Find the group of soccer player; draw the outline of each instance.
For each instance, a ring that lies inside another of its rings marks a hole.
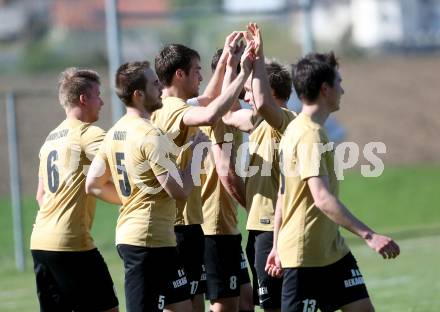
[[[251,22],[244,31],[233,32],[226,38],[224,47],[215,54],[212,63],[213,74],[203,94],[198,93],[202,79],[199,53],[181,44],[166,45],[156,56],[153,69],[148,61],[124,63],[115,73],[115,92],[126,107],[126,114],[106,132],[92,124],[97,121],[103,102],[100,96],[100,77],[95,71],[69,68],[59,76],[59,100],[66,113],[66,119],[49,134],[41,148],[37,199],[39,207],[31,238],[31,245],[40,311],[118,311],[119,304],[109,271],[90,234],[95,212],[95,197],[120,206],[116,229],[116,247],[124,265],[126,311],[205,311],[205,299],[210,301],[210,311],[253,311],[256,304],[266,311],[374,311],[356,261],[339,233],[338,227],[342,226],[364,239],[369,246],[385,258],[395,258],[400,252],[398,245],[390,238],[376,233],[350,213],[338,199],[338,188],[332,150],[318,148],[330,144],[323,126],[329,114],[338,110],[343,91],[337,61],[333,53],[310,53],[294,64],[292,74],[278,62],[265,60],[259,26]],[[242,206],[247,212],[248,239],[245,256],[241,247],[241,235],[237,225],[237,206]],[[249,133],[249,156],[244,180],[238,160],[243,141],[242,131]],[[302,103],[302,111],[298,115],[285,107],[293,87]],[[251,104],[249,108],[241,108],[239,99]],[[252,273],[249,278],[247,260]]]

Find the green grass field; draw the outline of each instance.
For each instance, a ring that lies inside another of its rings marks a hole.
[[[355,173],[349,173],[341,184],[341,197],[344,203],[360,218],[379,232],[391,234],[401,246],[402,254],[397,260],[384,261],[359,240],[348,233],[344,233],[358,261],[377,311],[396,312],[405,311],[436,312],[440,311],[440,248],[440,210],[438,206],[440,199],[439,185],[440,167],[409,167],[405,168],[387,168],[380,178],[364,178]],[[23,273],[17,273],[14,266],[14,258],[11,211],[10,202],[4,198],[0,203],[0,311],[38,311],[38,305],[35,290],[30,254],[27,249],[27,270]],[[93,231],[96,244],[105,258],[113,277],[121,304],[121,311],[125,311],[124,302],[122,262],[117,255],[113,244],[114,238],[114,228],[117,216],[117,207],[100,203],[98,207]],[[26,243],[26,248],[37,209],[35,201],[31,198],[23,200],[23,212]],[[244,218],[240,212],[241,227]]]

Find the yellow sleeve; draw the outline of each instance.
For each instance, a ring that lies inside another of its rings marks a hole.
[[[105,162],[108,162],[107,155],[105,151],[105,144],[106,140],[102,140],[104,141],[102,142],[99,149],[96,153],[94,157],[98,157],[99,158]]]
[[[142,147],[141,148],[145,158],[148,162],[149,165],[155,176],[163,174],[173,169],[178,170],[175,162],[175,158],[170,151],[169,148],[172,148],[167,136],[159,133],[149,132],[145,137],[142,143]]]
[[[185,126],[183,122],[183,117],[186,112],[192,107],[184,103],[179,104],[177,107],[173,107],[173,109],[166,118],[169,120],[165,121],[169,128],[165,129],[160,128],[166,132],[169,137],[173,139],[177,146],[182,146],[186,143],[186,141],[190,134],[190,127]]]
[[[328,170],[327,165],[325,159],[325,153],[323,153],[323,145],[325,144],[320,134],[319,130],[315,129],[309,129],[302,135],[298,143],[297,150],[297,163],[299,167],[299,174],[302,180],[312,177],[321,176],[328,176]]]
[[[284,133],[287,127],[290,123],[296,116],[297,115],[293,112],[286,109],[282,109],[282,115],[281,113],[282,118],[282,122],[278,130],[282,135]]]
[[[206,134],[213,145],[215,144],[219,144],[233,141],[234,137],[234,136],[231,130],[220,120],[214,126],[208,127],[201,127],[201,131],[202,131]]]
[[[105,132],[100,128],[95,126],[88,126],[82,134],[81,139],[81,148],[85,153],[87,157],[90,161],[93,160],[93,159],[100,149],[102,141],[103,141],[105,136]]]

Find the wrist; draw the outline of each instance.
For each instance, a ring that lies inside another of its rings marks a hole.
[[[220,57],[219,60],[218,64],[220,64],[222,66],[226,66],[228,58],[228,55],[230,54],[223,52]]]
[[[368,241],[372,239],[374,234],[375,234],[374,232],[370,231],[365,231],[361,233],[361,236],[364,240]]]

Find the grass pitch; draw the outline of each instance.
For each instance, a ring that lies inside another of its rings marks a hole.
[[[402,253],[398,259],[385,261],[371,250],[359,239],[344,231],[352,251],[358,261],[377,311],[392,312],[412,311],[429,312],[440,312],[440,272],[439,268],[440,256],[440,217],[438,183],[440,167],[409,167],[403,168],[386,169],[380,178],[364,178],[355,173],[348,174],[341,184],[341,199],[356,215],[376,230],[383,233],[392,235],[400,245]],[[14,266],[14,255],[10,201],[3,199],[0,203],[0,311],[37,311],[38,307],[30,252],[26,250],[27,264],[25,273],[17,273]],[[108,265],[114,280],[120,303],[121,311],[125,311],[123,284],[123,267],[114,247],[114,229],[118,212],[117,207],[100,203],[98,207],[93,230],[93,236]],[[24,234],[27,248],[37,206],[32,197],[23,201]],[[240,225],[243,229],[244,214],[240,212]],[[247,235],[243,235],[245,243]]]

